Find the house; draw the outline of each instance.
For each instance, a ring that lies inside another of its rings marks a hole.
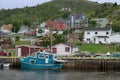
[[[81,13],[73,13],[75,14],[71,14],[66,20],[66,24],[71,28],[69,29],[83,29],[83,27],[87,27],[88,25],[88,19],[86,15]]]
[[[53,45],[52,48],[53,53],[58,54],[56,55],[63,56],[70,55],[78,51],[79,51],[78,47],[77,47],[74,45],[70,43],[58,43],[60,44]]]
[[[80,34],[68,34],[70,35],[65,36],[68,37],[68,42],[79,42],[80,40],[80,36],[79,38]]]
[[[32,46],[22,45],[21,46],[17,46],[17,55],[18,57],[23,56],[25,57],[29,55],[34,55],[34,52],[39,51],[40,47],[36,46]]]
[[[68,29],[67,28],[67,26],[64,22],[60,22],[56,20],[54,21],[47,20],[49,21],[46,21],[46,26],[50,31],[51,29],[53,33],[62,34],[64,30]]]
[[[46,22],[44,22],[40,24],[40,27],[36,28],[36,36],[44,36],[50,34],[50,30],[49,30],[44,26],[46,26]],[[40,28],[43,32],[41,33],[39,33]]]
[[[5,33],[11,33],[11,31],[13,27],[11,24],[7,24],[9,25],[3,25],[1,29],[2,32]]]
[[[36,36],[36,29],[32,29],[24,33],[24,35],[29,36]]]
[[[67,12],[67,11],[71,12],[71,8],[63,8],[59,10],[61,11],[59,12]]]
[[[83,38],[84,43],[89,43],[102,44],[107,44],[111,43],[110,40],[110,39],[112,32],[112,28],[90,28],[86,27],[88,28],[84,28],[84,40]]]
[[[18,33],[23,34],[29,30],[29,27],[24,25],[23,25],[18,32]]]

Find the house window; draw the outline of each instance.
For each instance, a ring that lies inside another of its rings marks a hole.
[[[69,47],[65,47],[65,52],[70,52],[70,48]]]
[[[96,31],[95,34],[98,34]]]
[[[90,32],[87,32],[87,34],[90,34]]]
[[[87,41],[90,41],[90,38],[87,38]]]
[[[94,38],[94,41],[96,41],[96,38]]]
[[[107,36],[109,33],[110,32],[106,32]]]
[[[104,38],[104,41],[106,41],[106,38]]]

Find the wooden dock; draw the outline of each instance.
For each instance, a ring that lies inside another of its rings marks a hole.
[[[79,71],[84,70],[88,70],[103,71],[111,71],[112,70],[116,71],[120,71],[120,59],[118,58],[105,58],[107,59],[102,58],[98,59],[99,58],[86,58],[76,57],[78,58],[74,57],[75,58],[71,57],[73,58],[64,58],[62,59],[69,61],[63,64],[63,69],[73,69]],[[20,69],[20,65],[19,58],[17,57],[0,57],[0,63],[4,62],[7,63],[12,63],[13,65],[13,67],[18,68],[19,67]]]
[[[11,67],[20,67],[19,58],[17,57],[9,57],[4,56],[0,57],[0,63],[4,64],[5,63],[9,63],[13,66]]]

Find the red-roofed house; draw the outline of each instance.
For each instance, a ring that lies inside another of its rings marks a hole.
[[[52,33],[57,33],[62,34],[64,30],[68,29],[67,28],[67,25],[65,23],[56,21],[52,21],[48,20],[47,22],[46,20],[46,26],[54,32]]]
[[[13,27],[11,24],[7,24],[9,25],[3,25],[1,29],[2,32],[7,33],[11,33],[11,31]]]

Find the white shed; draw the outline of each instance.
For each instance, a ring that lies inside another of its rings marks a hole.
[[[120,33],[115,33],[111,35],[110,38],[110,42],[113,43],[120,43]]]
[[[52,49],[53,53],[55,53],[60,56],[64,56],[72,54],[76,52],[77,51],[79,51],[79,48],[74,45],[70,43],[61,43],[57,44],[53,46],[52,45]]]

